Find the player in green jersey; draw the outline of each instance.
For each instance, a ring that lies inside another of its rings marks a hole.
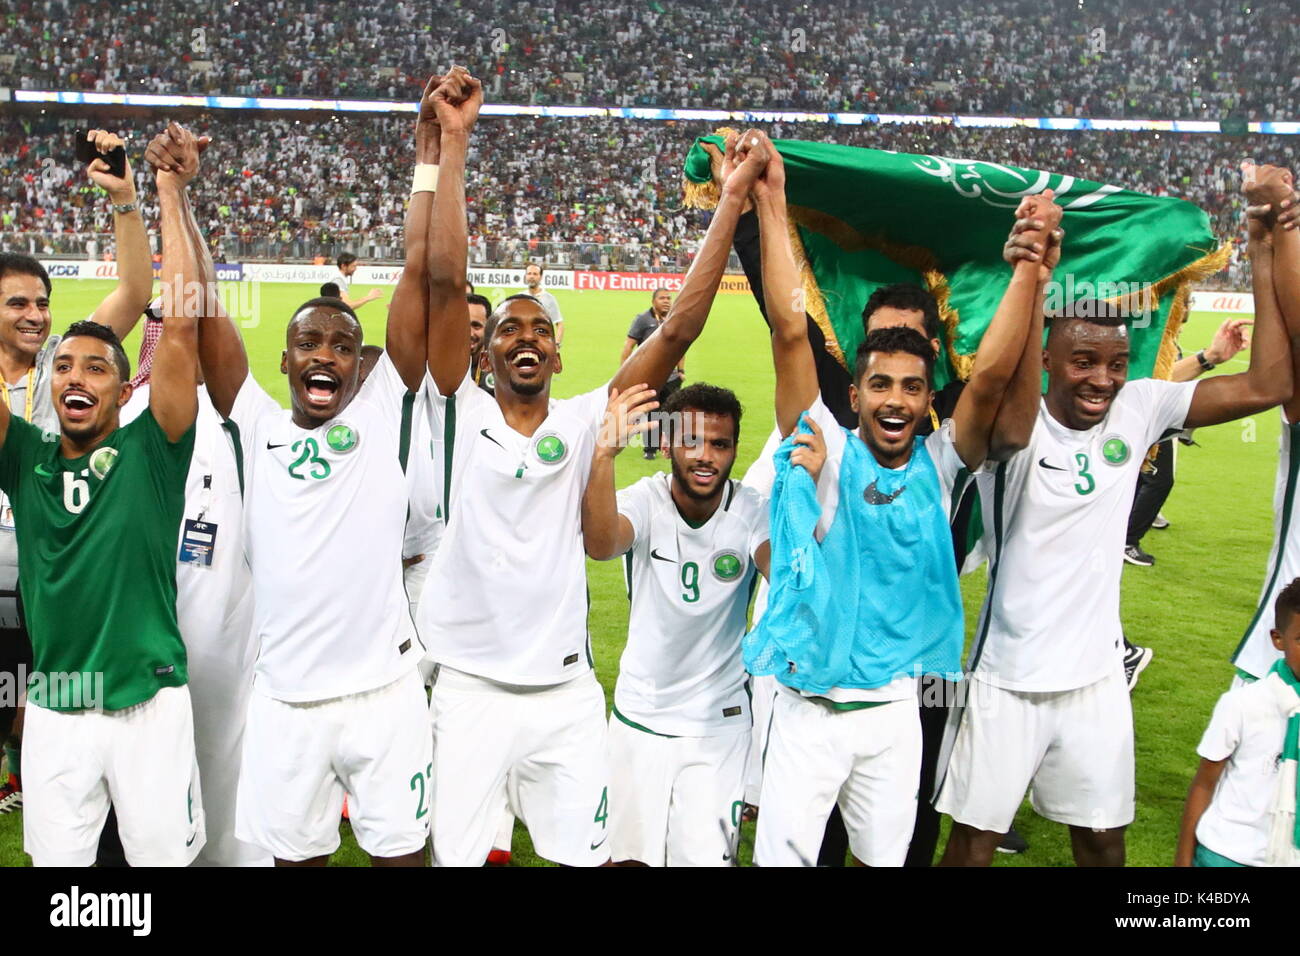
[[[202,297],[184,293],[197,288],[197,258],[180,214],[183,192],[194,171],[157,174],[162,223],[165,326],[155,355],[149,409],[128,426],[119,427],[119,411],[131,397],[129,362],[113,329],[92,321],[72,324],[57,346],[49,382],[60,431],[46,432],[0,406],[0,487],[12,500],[19,539],[20,586],[33,644],[34,660],[24,741],[25,847],[36,865],[89,866],[111,799],[128,861],[133,865],[188,865],[205,841],[185,655],[175,615],[175,561],[197,406],[197,318]]]

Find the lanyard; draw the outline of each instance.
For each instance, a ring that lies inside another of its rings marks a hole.
[[[25,397],[25,411],[24,418],[28,423],[32,421],[34,394],[34,383],[35,365],[28,370]],[[11,395],[12,386],[5,382],[5,387],[0,389],[5,405],[12,410]]]

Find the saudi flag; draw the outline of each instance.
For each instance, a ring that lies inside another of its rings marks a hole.
[[[1113,301],[1125,310],[1132,338],[1130,377],[1166,377],[1174,360],[1176,334],[1185,319],[1191,284],[1225,267],[1230,247],[1218,247],[1205,212],[1187,201],[1156,197],[1065,175],[986,162],[790,140],[774,142],[785,163],[796,259],[802,269],[807,312],[823,331],[829,351],[848,369],[863,337],[861,312],[871,292],[880,285],[906,281],[928,288],[937,299],[944,330],[944,354],[935,371],[939,387],[954,377],[968,378],[977,346],[1005,290],[1010,272],[1000,255],[1021,198],[1052,188],[1064,212],[1065,243],[1046,303],[1049,312],[1089,297]],[[711,209],[718,200],[704,143],[723,148],[726,129],[694,142],[685,163],[687,205]]]

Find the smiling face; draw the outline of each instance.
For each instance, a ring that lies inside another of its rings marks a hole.
[[[485,360],[494,376],[497,394],[501,395],[504,390],[522,396],[538,395],[549,389],[551,376],[560,372],[562,368],[551,319],[539,303],[526,299],[512,299],[503,304],[495,320],[487,331],[490,336],[484,350]]]
[[[1124,325],[1107,326],[1076,319],[1056,319],[1044,353],[1044,365],[1049,377],[1046,398],[1047,410],[1058,422],[1073,430],[1087,430],[1101,422],[1127,379],[1131,342]]]
[[[672,445],[668,448],[674,484],[688,497],[701,501],[714,499],[723,492],[736,459],[737,445],[735,436],[736,422],[732,416],[701,412],[683,407],[680,421],[663,430],[671,433]]]
[[[482,339],[486,324],[488,313],[487,309],[480,303],[471,301],[468,305],[469,314],[470,336],[471,357],[476,358],[482,347]]]
[[[94,443],[117,428],[119,410],[128,400],[132,391],[130,384],[122,379],[111,345],[101,339],[85,335],[67,337],[60,342],[54,359],[51,382],[51,392],[62,433],[75,444],[84,446]]]
[[[899,468],[909,460],[917,426],[928,417],[932,391],[928,384],[926,364],[919,356],[906,352],[872,351],[866,361],[866,366],[858,383],[850,388],[850,403],[860,419],[859,435],[883,467]]]
[[[34,360],[48,337],[50,330],[49,296],[41,279],[36,276],[10,272],[0,279],[0,347],[13,354]]]
[[[314,428],[337,416],[355,396],[360,382],[362,331],[355,318],[344,312],[318,305],[304,308],[291,321],[287,331],[287,346],[282,358],[281,371],[288,376],[294,423],[304,428]]]

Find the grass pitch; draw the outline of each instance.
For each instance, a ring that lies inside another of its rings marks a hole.
[[[1278,449],[1279,415],[1275,410],[1250,419],[1196,432],[1197,448],[1180,447],[1176,487],[1164,511],[1171,529],[1149,533],[1143,546],[1159,559],[1153,568],[1125,567],[1122,612],[1126,632],[1132,642],[1154,648],[1156,653],[1133,696],[1136,729],[1137,817],[1128,834],[1129,865],[1164,866],[1172,861],[1184,796],[1197,762],[1195,748],[1216,701],[1233,675],[1228,658],[1252,615],[1261,589],[1272,532],[1272,489]],[[688,381],[708,381],[734,389],[746,408],[735,474],[740,476],[757,455],[773,425],[773,376],[766,328],[749,296],[718,295],[707,329],[687,357]],[[639,292],[556,292],[565,316],[565,372],[554,381],[556,398],[595,388],[614,373],[631,317],[648,307],[648,296]],[[316,286],[262,284],[243,292],[247,310],[244,333],[254,374],[271,395],[287,405],[288,391],[279,367],[286,323],[296,305],[317,294]],[[598,677],[611,698],[627,627],[628,610],[619,562],[589,563],[591,603],[590,627]],[[998,856],[997,865],[1063,866],[1072,862],[1066,829],[1038,818],[1025,804],[1015,824],[1031,845],[1023,857]],[[53,302],[55,332],[88,315],[112,286],[111,282],[56,280]],[[21,814],[0,815],[0,866],[30,865],[22,849]],[[1193,314],[1182,337],[1185,352],[1206,345],[1223,316]],[[668,465],[664,462],[646,462],[634,449],[618,457],[619,488]],[[987,584],[982,570],[962,580],[969,636]],[[386,299],[360,309],[368,341],[382,344]],[[367,865],[345,824],[342,845],[332,865]],[[539,865],[523,828],[516,826],[514,864]],[[742,838],[742,861],[748,862],[754,831],[747,825]],[[1248,357],[1243,354],[1224,371],[1242,371]],[[136,355],[138,334],[127,342],[128,355]]]

